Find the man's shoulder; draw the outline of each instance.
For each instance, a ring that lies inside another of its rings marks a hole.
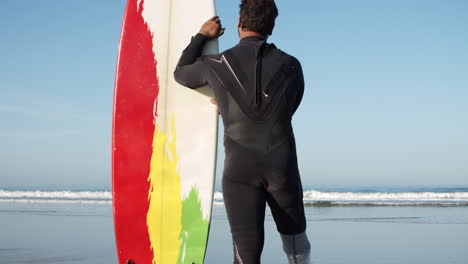
[[[296,64],[300,64],[299,60],[294,56],[293,55],[282,50],[277,48],[277,50],[283,54],[283,56],[285,56],[290,62],[291,63]]]
[[[294,56],[287,52],[286,52],[279,48],[273,43],[271,43],[270,45],[269,43],[270,54],[274,56],[276,60],[281,61],[286,64],[292,67],[297,68],[301,66],[300,61]]]
[[[233,46],[232,47],[227,49],[223,51],[218,54],[219,56],[220,57],[226,54],[233,53],[234,51],[234,53],[242,48],[239,44]]]
[[[273,43],[267,43],[264,51],[264,55],[270,57],[270,60],[280,64],[286,64],[293,68],[300,68],[301,66],[300,61],[294,56],[286,52],[279,48]],[[213,60],[221,60],[224,54],[225,55],[230,58],[229,54],[236,54],[238,55],[244,51],[245,45],[241,45],[237,44],[228,49],[227,49],[220,53],[206,56],[203,57]]]

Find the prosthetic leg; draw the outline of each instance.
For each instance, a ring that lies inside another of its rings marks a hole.
[[[287,256],[289,264],[311,264],[310,255],[311,247],[305,232],[298,234],[294,235],[290,235],[280,234],[283,242],[283,248]]]

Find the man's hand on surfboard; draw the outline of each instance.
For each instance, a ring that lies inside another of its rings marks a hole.
[[[225,28],[222,27],[220,18],[218,16],[214,16],[203,24],[199,32],[200,33],[211,39],[218,38],[222,35],[224,34]]]

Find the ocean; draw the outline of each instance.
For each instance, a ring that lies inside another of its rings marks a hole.
[[[316,186],[305,188],[303,193],[305,206],[468,206],[468,187],[458,186],[390,186],[328,186]],[[0,202],[28,202],[33,203],[37,202],[64,203],[112,203],[112,194],[110,190],[97,191],[85,190],[15,190],[0,190]],[[219,206],[223,206],[223,193],[217,190],[214,194],[214,205]]]
[[[358,186],[318,185],[305,187],[303,194],[306,207],[307,231],[312,247],[312,259],[314,264],[349,263],[369,264],[388,263],[449,263],[464,264],[468,263],[468,186]],[[112,195],[110,190],[28,190],[0,189],[0,263],[117,263],[112,217]],[[221,191],[216,191],[214,195],[214,206],[206,259],[206,264],[233,263],[232,244]],[[268,208],[265,223],[265,245],[262,257],[262,263],[287,263],[281,248],[281,241]]]

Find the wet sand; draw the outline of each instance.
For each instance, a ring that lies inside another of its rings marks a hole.
[[[312,247],[312,259],[314,264],[342,264],[346,263],[367,264],[402,263],[423,263],[434,264],[445,263],[464,264],[468,263],[468,207],[434,207],[400,206],[372,207],[307,207],[308,233]],[[102,203],[80,204],[37,202],[0,202],[0,263],[117,263],[114,240],[111,203]],[[205,264],[232,263],[232,243],[224,207],[216,206],[213,211],[213,216]],[[287,263],[281,247],[281,241],[267,208],[265,244],[261,263]]]

